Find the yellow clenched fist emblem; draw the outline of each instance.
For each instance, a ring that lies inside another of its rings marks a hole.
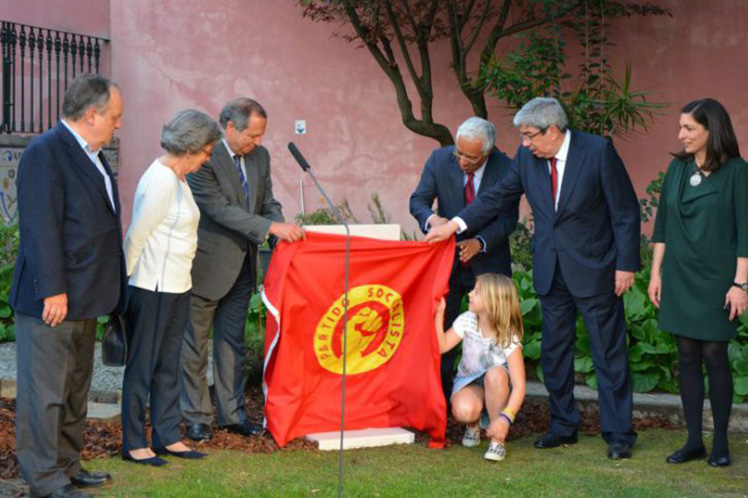
[[[347,343],[347,375],[359,374],[373,370],[390,360],[397,350],[402,338],[404,329],[404,316],[403,303],[400,294],[387,286],[379,285],[366,285],[353,288],[349,292],[348,322],[345,332],[345,339]],[[314,349],[318,361],[323,368],[333,373],[342,374],[343,368],[343,329],[344,295],[341,295],[326,312],[317,324],[314,337]]]

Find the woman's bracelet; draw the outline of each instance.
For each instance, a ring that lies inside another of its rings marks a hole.
[[[502,410],[501,414],[505,415],[512,424],[513,424],[515,419],[516,419],[516,412],[513,410],[507,407]]]
[[[502,412],[503,413],[500,413],[499,417],[502,418],[507,421],[510,426],[513,425],[513,421],[506,413]]]

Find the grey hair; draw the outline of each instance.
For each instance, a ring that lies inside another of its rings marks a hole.
[[[495,147],[496,133],[495,127],[491,122],[479,117],[470,117],[458,127],[456,141],[463,137],[470,139],[481,139],[483,144],[482,151],[484,155],[488,154]]]
[[[238,131],[242,131],[247,128],[249,120],[252,115],[256,115],[261,117],[267,119],[267,114],[264,108],[255,100],[248,98],[237,98],[226,104],[221,111],[219,117],[220,124],[225,129],[229,121],[232,122]]]
[[[547,130],[551,125],[556,125],[561,132],[565,132],[568,127],[568,119],[566,114],[558,100],[554,98],[549,98],[537,97],[526,103],[516,114],[513,120],[514,127],[525,126],[531,126],[543,131]]]
[[[168,152],[177,156],[200,153],[208,145],[214,143],[222,137],[222,131],[216,122],[208,115],[200,111],[192,109],[187,109],[178,112],[170,121],[163,126],[161,137],[161,147]]]
[[[86,74],[80,76],[74,80],[65,92],[62,109],[62,114],[64,118],[72,121],[76,121],[82,118],[91,107],[95,108],[97,112],[102,113],[108,104],[112,87],[119,89],[118,86],[109,80],[97,74]]]

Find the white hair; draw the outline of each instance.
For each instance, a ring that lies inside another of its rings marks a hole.
[[[482,153],[485,155],[489,154],[495,145],[496,135],[496,131],[494,125],[490,122],[479,117],[471,117],[461,124],[457,132],[456,141],[463,137],[470,139],[479,139],[483,142]]]

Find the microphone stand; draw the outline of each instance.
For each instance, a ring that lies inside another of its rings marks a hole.
[[[347,332],[349,301],[349,282],[350,260],[350,231],[349,226],[335,205],[331,201],[311,170],[311,167],[294,144],[291,141],[288,145],[289,150],[301,167],[311,178],[339,223],[343,225],[346,231],[346,247],[344,269],[344,290],[343,339],[342,385],[341,413],[340,432],[340,441],[338,463],[338,498],[342,497],[343,467],[344,430],[347,369]]]

